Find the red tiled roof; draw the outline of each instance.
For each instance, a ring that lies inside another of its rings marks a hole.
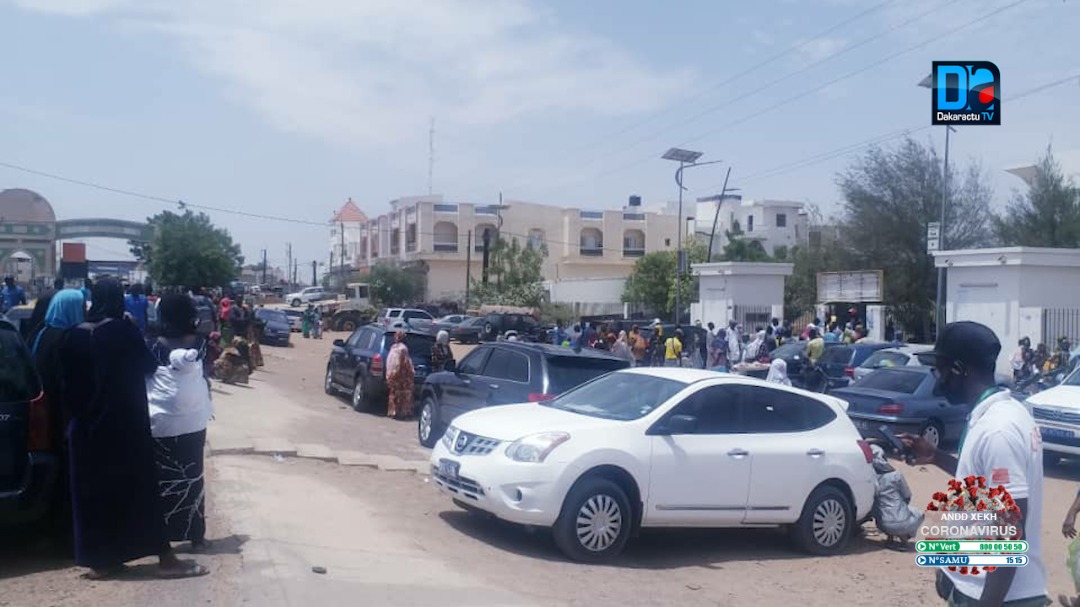
[[[367,222],[367,217],[350,198],[332,217],[331,222]]]

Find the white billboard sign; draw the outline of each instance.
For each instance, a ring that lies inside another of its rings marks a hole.
[[[817,287],[818,301],[824,303],[873,303],[883,301],[883,272],[879,270],[843,272],[825,272],[817,274]]]

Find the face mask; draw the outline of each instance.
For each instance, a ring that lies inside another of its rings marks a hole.
[[[943,397],[951,404],[955,405],[964,404],[965,400],[965,396],[963,392],[963,387],[958,377],[950,371],[939,376],[936,381],[933,390],[933,395],[939,397]]]

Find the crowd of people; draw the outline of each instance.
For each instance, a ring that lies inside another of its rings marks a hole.
[[[1051,376],[1059,372],[1071,369],[1073,356],[1071,343],[1067,337],[1062,336],[1058,340],[1056,349],[1052,354],[1044,342],[1032,349],[1030,338],[1026,337],[1019,340],[1018,348],[1011,358],[1011,363],[1014,381],[1018,384],[1044,376]]]

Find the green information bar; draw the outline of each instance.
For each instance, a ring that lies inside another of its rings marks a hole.
[[[923,553],[955,553],[959,554],[974,553],[1024,553],[1028,551],[1028,543],[1022,540],[1000,541],[978,540],[921,540],[916,543],[917,551]]]

